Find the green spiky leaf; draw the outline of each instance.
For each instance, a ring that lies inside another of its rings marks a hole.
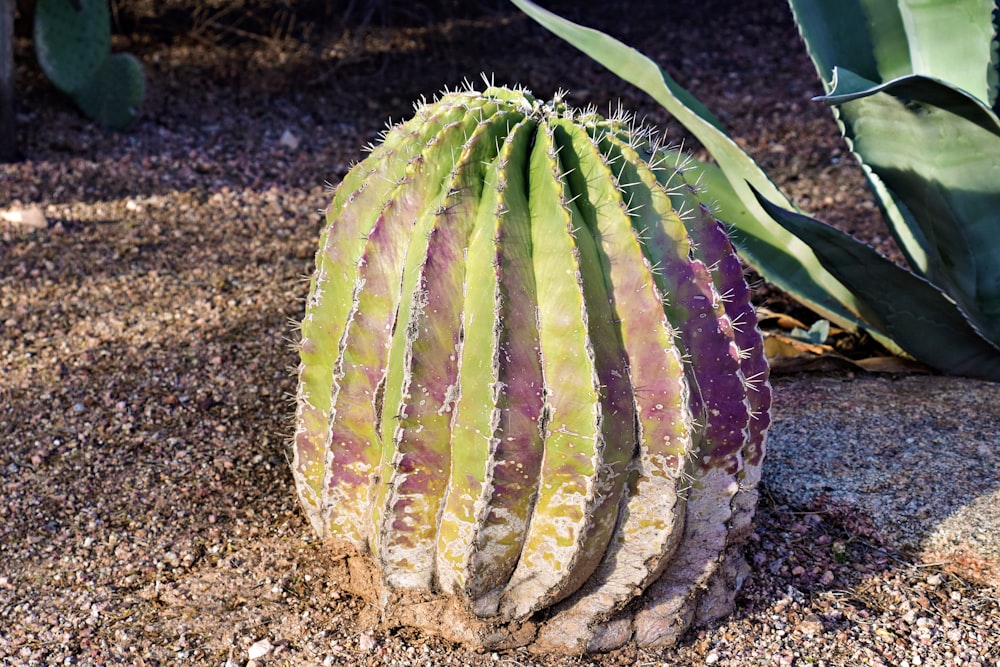
[[[937,287],[880,255],[872,248],[829,226],[802,215],[787,211],[768,202],[761,195],[761,202],[771,215],[790,231],[814,247],[827,268],[858,294],[866,319],[873,322],[902,346],[904,350],[918,359],[932,359],[951,372],[972,377],[1000,378],[1000,349],[980,334],[956,304]]]
[[[877,86],[846,71],[838,69],[834,89],[824,100],[837,106],[853,150],[859,155],[889,217],[893,222],[892,228],[912,267],[955,300],[974,324],[991,340],[1000,341],[1000,244],[997,240],[997,225],[1000,220],[1000,121],[985,104],[947,83],[914,74]],[[929,357],[935,366],[951,369]]]

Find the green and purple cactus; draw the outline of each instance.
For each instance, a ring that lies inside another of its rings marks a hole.
[[[301,502],[314,529],[343,553],[342,586],[379,604],[388,625],[415,625],[484,649],[530,644],[535,650],[572,653],[607,650],[631,641],[643,646],[668,646],[690,626],[728,613],[747,568],[738,549],[753,516],[770,407],[767,365],[743,273],[723,226],[678,175],[678,162],[621,114],[609,119],[555,102],[541,103],[525,91],[491,87],[482,92],[460,91],[417,106],[414,118],[387,131],[382,142],[343,179],[329,208],[302,326],[293,470]]]

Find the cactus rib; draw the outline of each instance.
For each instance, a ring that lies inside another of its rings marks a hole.
[[[557,129],[550,124],[538,130],[529,166],[532,246],[547,249],[534,254],[542,367],[546,390],[545,451],[537,500],[522,555],[501,600],[500,612],[506,618],[521,618],[570,594],[591,574],[607,544],[617,513],[618,495],[624,482],[624,468],[633,453],[631,388],[625,385],[624,360],[613,347],[618,335],[613,329],[602,273],[588,222],[580,215],[564,177],[565,169],[575,169],[573,145],[556,139]]]
[[[414,268],[410,281],[404,273],[403,295],[409,306],[400,315],[391,350],[384,408],[396,419],[383,419],[383,481],[375,504],[376,550],[389,583],[401,587],[425,586],[433,574],[437,524],[450,466],[450,436],[453,409],[461,391],[458,381],[458,364],[466,252],[480,201],[485,165],[494,159],[499,135],[507,126],[520,120],[518,113],[499,112],[479,122],[474,115],[465,142],[456,148],[461,152],[449,177],[439,206],[428,217],[426,228],[419,221],[416,233],[426,237],[426,243],[411,243],[409,261]]]
[[[633,463],[630,487],[615,535],[594,577],[559,609],[562,618],[575,620],[545,627],[538,641],[572,652],[585,652],[597,626],[631,599],[636,589],[643,589],[662,572],[677,545],[683,528],[684,498],[679,489],[693,435],[688,393],[677,333],[663,314],[664,295],[658,290],[649,261],[643,255],[641,243],[645,221],[636,211],[659,217],[663,215],[662,201],[654,202],[649,190],[658,190],[657,180],[648,169],[638,169],[631,149],[607,138],[609,130],[597,126],[591,130],[595,144],[590,160],[600,176],[582,178],[595,191],[597,230],[613,292],[615,311],[629,363],[629,374],[636,404],[638,453]],[[577,629],[577,634],[567,633],[567,628]]]
[[[537,349],[538,333],[535,319],[534,278],[530,263],[530,238],[525,231],[528,212],[522,165],[537,123],[526,118],[512,128],[485,179],[483,199],[469,253],[460,365],[461,394],[455,409],[451,443],[452,463],[449,486],[438,534],[438,578],[441,589],[459,593],[485,613],[496,607],[499,591],[509,578],[521,552],[541,464],[542,375]]]
[[[401,185],[411,160],[434,164],[451,154],[429,153],[423,161],[418,157],[426,150],[432,150],[443,126],[465,116],[468,99],[458,98],[430,109],[422,108],[414,119],[405,124],[393,127],[367,160],[352,168],[340,185],[327,212],[327,224],[321,236],[301,330],[299,377],[293,466],[300,498],[315,530],[322,535],[329,535],[322,499],[327,468],[331,412],[335,395],[334,370],[340,360],[341,344],[354,303],[360,261],[366,243],[387,201],[414,216],[422,209],[435,184],[399,193],[396,199],[388,196]],[[398,224],[413,224],[404,215]],[[364,441],[360,446],[369,447],[375,441]],[[348,541],[356,544],[357,540],[347,536]]]

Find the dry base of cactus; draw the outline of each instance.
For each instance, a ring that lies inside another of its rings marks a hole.
[[[673,598],[657,598],[655,592],[649,591],[634,600],[610,620],[593,625],[581,618],[560,616],[552,610],[520,622],[505,622],[477,616],[458,597],[421,590],[396,589],[385,585],[377,564],[370,554],[360,554],[351,544],[331,540],[326,546],[338,557],[336,567],[329,573],[331,580],[342,590],[365,600],[375,609],[374,625],[386,630],[409,627],[482,651],[495,651],[524,647],[536,653],[578,654],[608,652],[632,642],[643,648],[660,648],[672,646],[691,628],[705,625],[730,614],[735,606],[735,597],[750,571],[739,547],[731,547],[705,586],[688,592],[679,603]],[[657,608],[670,609],[668,613],[639,615],[637,625],[637,611]]]
[[[343,587],[375,602],[387,625],[414,625],[484,649],[529,644],[539,651],[574,653],[607,650],[631,641],[650,647],[673,643],[690,625],[728,613],[745,570],[738,552],[753,515],[770,405],[766,358],[742,270],[723,227],[684,177],[683,163],[622,116],[609,119],[555,102],[543,104],[523,91],[493,88],[451,93],[418,108],[414,119],[390,129],[369,157],[348,173],[332,200],[303,321],[293,470],[300,499],[313,528],[344,556]]]

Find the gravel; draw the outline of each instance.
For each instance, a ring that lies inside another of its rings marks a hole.
[[[1000,457],[995,444],[1000,441],[1000,384],[970,379],[913,375],[888,382],[885,378],[805,377],[790,381],[770,435],[769,465],[765,479],[773,493],[794,499],[798,505],[865,515],[871,519],[872,536],[927,563],[936,563],[955,574],[1000,588]]]
[[[688,636],[675,650],[651,654],[628,649],[593,658],[537,657],[521,651],[481,655],[408,630],[381,630],[372,609],[331,585],[331,556],[314,540],[298,509],[288,468],[294,332],[289,323],[299,318],[328,191],[388,118],[406,115],[411,100],[487,70],[503,82],[522,82],[543,96],[567,87],[575,104],[619,99],[679,140],[686,136],[656,106],[503,6],[474,17],[373,30],[346,62],[337,46],[274,38],[243,41],[138,37],[123,46],[144,60],[151,94],[138,124],[127,133],[109,134],[89,125],[32,68],[29,42],[17,40],[22,162],[0,166],[0,211],[41,210],[28,225],[0,216],[0,656],[4,665],[93,664],[294,665],[793,665],[997,665],[1000,655],[1000,609],[995,592],[873,541],[868,520],[806,507],[793,498],[765,494],[748,554],[754,572],[731,619]],[[782,2],[675,2],[668,18],[655,2],[604,3],[585,16],[570,2],[552,3],[557,10],[615,33],[664,63],[699,94],[802,206],[892,252],[857,168],[845,154],[829,111],[808,99],[821,91]],[[778,381],[777,401],[795,390]]]

